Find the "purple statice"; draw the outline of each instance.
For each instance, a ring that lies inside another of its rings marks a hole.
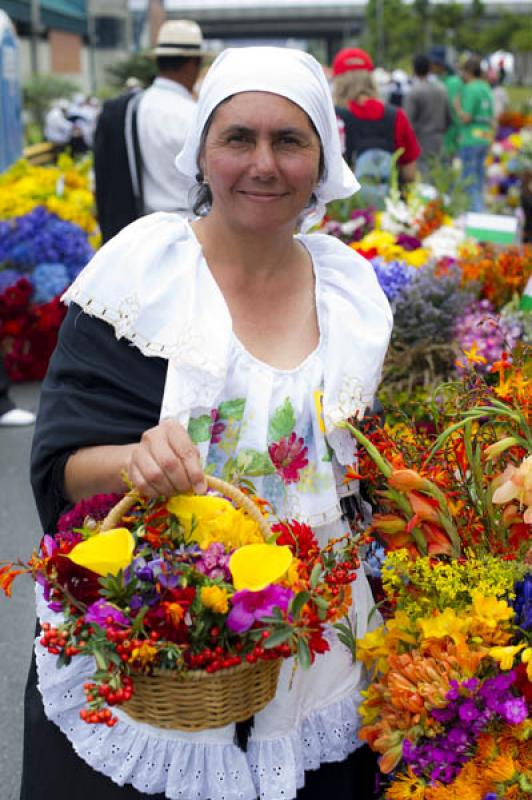
[[[196,564],[196,568],[205,575],[214,580],[220,578],[225,581],[230,582],[231,578],[229,567],[230,554],[227,554],[223,544],[219,542],[211,542],[207,548],[203,550],[201,555]]]
[[[70,281],[75,277],[92,256],[94,251],[88,241],[88,234],[79,226],[61,219],[43,207],[39,206],[23,216],[0,222],[0,262],[16,269],[32,269],[39,263],[59,263],[64,265],[68,271]]]
[[[472,756],[479,735],[489,722],[495,719],[500,719],[511,725],[521,724],[527,717],[527,705],[524,698],[513,693],[515,673],[511,671],[488,678],[481,683],[476,677],[460,682],[453,680],[446,695],[447,705],[443,708],[432,709],[431,714],[434,719],[445,726],[445,731],[434,738],[423,740],[416,745],[407,740],[403,743],[403,758],[417,776],[428,778],[432,782],[451,783]]]
[[[402,291],[407,288],[411,280],[416,272],[416,268],[403,261],[398,260],[387,262],[380,257],[374,257],[371,261],[380,286],[391,304]]]
[[[70,282],[70,276],[68,270],[63,264],[57,263],[40,263],[31,274],[30,279],[34,289],[34,293],[32,298],[34,303],[47,303],[66,289]]]
[[[521,329],[510,322],[506,322],[494,309],[489,300],[484,299],[471,303],[457,319],[454,330],[454,334],[458,344],[463,351],[470,350],[475,343],[478,354],[487,360],[485,364],[476,363],[475,368],[482,372],[488,372],[492,363],[501,359],[503,352],[511,352],[521,335]]]
[[[457,317],[461,314],[471,300],[470,293],[461,287],[461,271],[456,267],[450,266],[444,273],[429,265],[416,270],[408,284],[399,291],[394,300],[394,318],[393,341],[406,346],[429,342],[436,343],[446,343],[451,340]]]
[[[522,580],[517,582],[514,587],[515,597],[511,604],[515,610],[516,618],[516,624],[521,628],[527,631],[532,630],[532,573],[527,573]]]

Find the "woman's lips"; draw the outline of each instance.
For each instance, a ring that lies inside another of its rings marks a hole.
[[[286,193],[276,193],[256,192],[243,190],[239,190],[239,193],[243,195],[247,198],[255,202],[259,202],[263,203],[272,202],[280,199],[284,197]]]

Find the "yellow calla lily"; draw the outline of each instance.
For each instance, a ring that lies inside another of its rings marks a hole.
[[[135,544],[134,538],[129,530],[125,528],[119,528],[97,534],[77,544],[67,556],[73,562],[100,575],[105,576],[109,574],[116,575],[121,569],[125,569],[132,561]]]
[[[263,544],[250,544],[237,549],[230,558],[229,565],[235,588],[239,591],[245,589],[252,591],[259,591],[278,580],[286,573],[292,561],[293,556],[288,546],[282,546]]]

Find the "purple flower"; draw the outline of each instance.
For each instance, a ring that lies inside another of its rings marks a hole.
[[[212,542],[202,553],[200,558],[197,562],[196,567],[198,570],[212,579],[216,579],[220,578],[227,582],[231,581],[231,575],[229,567],[230,554],[226,553],[224,545],[219,542]]]
[[[235,593],[231,599],[232,607],[227,618],[227,627],[235,633],[242,633],[250,629],[255,622],[271,615],[275,607],[279,608],[282,612],[286,610],[293,596],[293,592],[287,588],[272,584],[264,589],[256,592],[245,590]]]
[[[104,600],[98,600],[89,606],[85,614],[85,621],[96,624],[103,628],[110,624],[117,625],[123,625],[125,626],[129,624],[129,619],[117,608]],[[111,622],[108,621],[110,618]]]
[[[524,721],[527,717],[527,703],[523,697],[513,697],[500,704],[498,712],[508,724],[517,725]]]
[[[472,701],[467,701],[460,706],[458,713],[460,719],[466,722],[475,720],[480,716],[480,711]]]

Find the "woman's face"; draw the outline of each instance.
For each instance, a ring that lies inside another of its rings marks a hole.
[[[200,166],[213,195],[213,212],[220,214],[233,226],[258,231],[273,230],[289,225],[295,226],[298,217],[308,203],[318,180],[320,157],[320,142],[306,113],[297,105],[279,95],[262,92],[246,92],[235,95],[217,109],[208,132],[203,152],[200,157]]]

